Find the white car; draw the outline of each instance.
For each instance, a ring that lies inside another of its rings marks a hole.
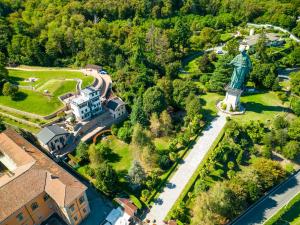
[[[100,74],[104,75],[108,73],[104,70],[103,70],[99,72],[101,73]]]
[[[216,51],[217,54],[223,54],[223,51],[219,49],[219,50]]]

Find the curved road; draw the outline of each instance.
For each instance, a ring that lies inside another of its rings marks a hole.
[[[262,199],[251,208],[248,209],[245,213],[230,224],[235,225],[255,225],[262,224],[274,215],[291,200],[292,200],[294,196],[300,193],[300,170],[297,173],[284,182],[278,186],[266,196],[262,198]]]

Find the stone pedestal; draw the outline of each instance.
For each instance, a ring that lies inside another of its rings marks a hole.
[[[223,100],[223,104],[226,104],[226,110],[229,111],[239,111],[240,105],[240,97],[242,93],[242,90],[238,89],[235,89],[227,88],[227,91],[225,99]]]
[[[240,97],[243,91],[239,89],[233,89],[228,87],[227,89],[226,87],[226,95],[225,99],[217,104],[217,107],[223,112],[235,115],[236,114],[243,114],[245,111],[243,107],[241,106],[240,101]]]

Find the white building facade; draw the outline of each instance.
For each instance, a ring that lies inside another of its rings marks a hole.
[[[108,101],[106,106],[109,110],[109,111],[112,115],[114,119],[117,119],[121,117],[126,115],[127,113],[126,109],[126,105],[120,98],[116,97],[116,98],[111,99]]]
[[[88,120],[94,116],[100,114],[102,111],[102,105],[100,99],[100,90],[97,90],[92,87],[88,87],[82,90],[81,89],[80,95],[76,97],[70,101],[70,105],[71,109],[77,120],[82,121]]]

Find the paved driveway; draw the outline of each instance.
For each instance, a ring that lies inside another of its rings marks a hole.
[[[271,217],[290,201],[294,196],[300,193],[300,172],[298,172],[287,181],[285,182],[265,197],[256,205],[247,212],[236,221],[231,224],[235,225],[253,225],[262,224]]]
[[[149,218],[151,222],[156,219],[156,224],[160,225],[164,224],[163,221],[169,211],[183,190],[185,186],[196,170],[198,166],[211,146],[226,123],[226,116],[222,114],[214,120],[208,128],[204,131],[202,136],[198,139],[196,143],[190,151],[188,155],[184,160],[184,161],[179,167],[177,171],[173,176],[163,191],[159,196],[155,203],[146,217],[148,220]]]

